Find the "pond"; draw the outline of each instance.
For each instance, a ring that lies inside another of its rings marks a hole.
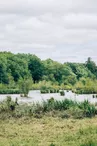
[[[35,102],[34,103],[38,102],[42,102],[43,100],[47,101],[46,100],[51,98],[52,97],[56,100],[62,100],[67,98],[68,99],[74,100],[80,102],[85,101],[83,100],[87,100],[92,103],[96,103],[97,101],[96,94],[94,99],[93,97],[93,94],[88,94],[78,95],[74,93],[71,91],[63,91],[65,92],[65,96],[60,96],[60,93],[52,93],[42,94],[41,95],[40,90],[33,90],[29,91],[29,95],[28,93],[29,98],[22,97],[21,98],[19,94],[12,94],[6,95],[2,94],[2,96],[0,93],[0,101],[1,101],[5,100],[7,96],[11,96],[14,101],[15,101],[16,98],[18,98],[18,102],[21,103],[31,103]]]

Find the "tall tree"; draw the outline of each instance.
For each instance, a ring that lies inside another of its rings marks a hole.
[[[94,61],[92,61],[92,60],[89,56],[86,62],[86,67],[93,73],[97,76],[97,67]]]
[[[33,55],[33,57],[31,54],[29,61],[28,66],[32,76],[34,83],[37,82],[42,79],[43,73],[43,65],[41,61],[37,56]]]
[[[6,60],[5,59],[0,57],[0,83],[8,84],[8,78],[7,71]]]

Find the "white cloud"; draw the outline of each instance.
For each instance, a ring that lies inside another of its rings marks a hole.
[[[83,61],[87,58],[86,57],[90,56],[95,59],[96,63],[97,61],[95,53],[97,46],[95,42],[97,41],[97,0],[80,0],[82,1],[74,0],[38,0],[4,0],[0,0],[0,49],[1,51],[6,50],[11,51],[16,53],[19,52],[34,53],[43,59],[50,57],[54,59],[62,62],[67,61]],[[90,41],[90,46],[89,44]]]

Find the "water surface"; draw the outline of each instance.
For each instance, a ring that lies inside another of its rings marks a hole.
[[[83,100],[87,100],[92,103],[96,103],[97,102],[97,98],[94,98],[93,99],[93,94],[89,94],[77,95],[76,94],[71,92],[72,91],[66,92],[68,91],[63,91],[65,92],[65,96],[60,96],[60,93],[52,93],[42,94],[41,95],[40,90],[33,90],[29,91],[29,95],[28,93],[29,98],[22,97],[21,98],[19,94],[15,94],[1,95],[0,93],[0,101],[1,101],[5,100],[7,96],[11,96],[14,101],[15,101],[16,98],[18,98],[18,102],[21,103],[31,103],[35,102],[34,103],[38,102],[42,102],[43,100],[47,101],[46,100],[51,98],[52,97],[56,100],[62,100],[67,98],[68,99],[74,100],[80,102],[85,101]],[[94,96],[96,97],[96,95]]]

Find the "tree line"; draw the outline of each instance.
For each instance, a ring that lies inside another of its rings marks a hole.
[[[42,60],[35,55],[27,54],[23,54],[17,53],[19,54],[14,54],[10,52],[0,52],[0,89],[4,88],[11,89],[20,89],[21,85],[23,90],[23,88],[27,88],[27,86],[30,86],[32,88],[39,87],[39,85],[46,85],[51,84],[48,86],[53,86],[60,87],[65,89],[80,90],[81,92],[85,92],[82,90],[87,90],[87,92],[90,91],[90,87],[91,89],[91,91],[96,92],[97,78],[97,67],[94,61],[89,57],[85,63],[75,63],[67,62],[62,64],[56,61],[50,60],[52,59]],[[24,86],[27,85],[26,87]]]

